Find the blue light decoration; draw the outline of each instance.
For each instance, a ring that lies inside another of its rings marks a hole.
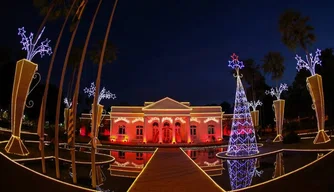
[[[100,92],[98,99],[98,105],[102,99],[114,99],[112,100],[116,99],[116,95],[114,94],[109,91],[108,92],[104,86]],[[92,82],[90,87],[89,88],[87,87],[84,88],[84,93],[88,94],[88,97],[93,97],[95,95],[96,87],[94,82]]]
[[[227,164],[230,181],[231,189],[234,190],[244,188],[250,186],[252,182],[253,177],[256,176],[261,177],[262,173],[263,175],[263,170],[259,171],[256,168],[256,163],[257,159],[255,158],[251,158],[253,159],[247,159],[231,160],[227,160]]]
[[[28,38],[25,34],[26,32],[23,26],[22,28],[18,28],[18,35],[20,35],[22,39],[21,39],[20,43],[23,45],[22,50],[23,50],[27,51],[27,55],[26,59],[30,61],[32,60],[35,55],[39,53],[42,58],[45,54],[51,55],[52,54],[52,50],[50,46],[49,47],[50,40],[47,39],[47,37],[44,41],[43,40],[39,46],[36,46],[40,39],[44,31],[45,27],[44,26],[41,32],[38,36],[35,42],[33,37],[35,36],[31,32]]]
[[[321,50],[319,49],[318,48],[314,57],[312,53],[310,53],[306,58],[306,62],[298,55],[297,54],[295,58],[297,61],[297,65],[296,70],[297,68],[298,72],[303,68],[304,68],[310,71],[312,76],[316,74],[315,69],[315,67],[317,64],[321,66],[321,62],[322,62],[319,57],[321,56]]]
[[[287,84],[283,84],[281,83],[279,87],[271,88],[270,90],[266,90],[265,93],[267,95],[275,96],[278,99],[276,100],[280,100],[281,93],[284,91],[287,91],[288,89],[288,88]]]
[[[232,56],[232,61],[229,61],[229,66],[237,72],[233,75],[237,80],[235,99],[234,111],[231,129],[231,135],[230,133],[229,143],[226,155],[229,156],[248,156],[253,155],[259,153],[256,138],[255,132],[250,112],[248,103],[244,89],[241,80],[243,74],[239,74],[239,70],[243,68],[244,66],[243,62],[238,60],[238,56],[234,52]]]

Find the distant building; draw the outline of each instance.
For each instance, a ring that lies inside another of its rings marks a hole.
[[[191,142],[196,143],[217,141],[221,140],[223,135],[222,122],[223,113],[221,107],[222,106],[191,106],[189,102],[179,102],[167,97],[155,102],[145,102],[143,106],[112,106],[111,109],[110,116],[104,119],[104,122],[109,121],[110,129],[106,130],[101,129],[102,132],[109,133],[111,141],[116,142],[152,143],[187,143]],[[91,114],[82,114],[81,119],[91,119]]]

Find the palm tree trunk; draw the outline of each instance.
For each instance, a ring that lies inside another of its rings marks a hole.
[[[48,11],[43,20],[35,36],[34,37],[34,42],[38,36],[45,25],[55,5],[55,0],[53,0],[50,4],[49,9],[48,7]]]
[[[72,101],[72,106],[74,119],[77,115],[77,107],[79,91],[81,77],[83,65],[85,58],[87,50],[88,45],[93,27],[98,13],[99,11],[100,6],[102,2],[102,0],[100,0],[97,7],[92,20],[90,26],[86,39],[82,54],[78,70],[77,78],[76,82],[75,89]],[[76,129],[76,120],[74,120],[74,129]],[[74,147],[73,145],[73,149],[72,156],[75,155]],[[73,139],[74,141],[76,140],[74,139]]]
[[[99,93],[102,68],[105,51],[110,30],[114,14],[117,4],[118,0],[116,0],[114,4],[113,9],[110,16],[103,44],[100,58],[99,62],[97,78],[96,79],[96,88],[94,97],[93,108],[93,117],[94,121],[92,122],[97,122],[98,105],[98,101]],[[95,124],[91,126],[93,126],[93,130],[91,132],[94,139],[91,143],[92,148],[91,152],[92,172],[92,177],[91,175],[92,181],[92,187],[96,189],[96,176],[95,155],[96,145],[94,144],[96,140],[97,139],[94,138],[98,136],[95,133],[99,125]]]
[[[55,128],[55,136],[54,140],[55,150],[55,160],[56,174],[56,178],[60,179],[59,160],[59,112],[58,115],[58,119],[56,113]],[[75,4],[76,0],[74,0],[68,13],[63,24],[60,32],[58,38],[56,45],[56,48],[58,48],[59,43],[65,27],[67,23],[69,17]],[[60,86],[58,92],[58,97],[62,95],[62,86]],[[57,108],[57,109],[60,108],[61,104],[62,103],[58,103]],[[53,55],[54,58],[55,57],[56,51],[55,49],[55,51]],[[51,62],[53,64],[54,59],[53,57]],[[52,68],[52,65],[50,65],[50,68]],[[66,68],[65,69],[66,71]]]
[[[41,172],[46,173],[45,163],[44,142],[44,130],[45,114],[47,102],[47,98],[49,85],[51,74],[53,67],[54,62],[58,47],[59,46],[63,31],[65,27],[68,17],[70,14],[70,12],[67,16],[66,20],[64,22],[61,30],[59,33],[57,40],[52,56],[49,66],[48,72],[47,75],[45,87],[43,96],[42,101],[43,104],[41,105],[39,117],[41,124],[40,142],[41,148],[42,170],[43,171]],[[51,9],[50,7],[49,12]],[[74,3],[72,6],[73,7]]]

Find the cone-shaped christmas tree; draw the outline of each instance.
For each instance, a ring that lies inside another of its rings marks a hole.
[[[226,155],[231,156],[247,156],[256,154],[259,152],[258,149],[255,132],[246,96],[241,80],[242,76],[238,71],[244,67],[243,62],[238,60],[238,56],[234,54],[230,57],[232,57],[232,61],[229,61],[229,67],[233,68],[236,72],[235,76],[237,80],[237,83],[235,99],[234,112],[231,129],[231,133],[230,135],[228,149]]]

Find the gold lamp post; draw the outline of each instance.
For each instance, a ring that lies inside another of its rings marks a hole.
[[[273,101],[273,109],[275,113],[275,117],[274,121],[276,122],[276,130],[277,134],[273,141],[274,142],[282,142],[283,140],[282,132],[283,128],[284,116],[285,100],[280,99],[281,93],[288,90],[288,88],[287,84],[280,84],[280,86],[279,87],[271,88],[271,90],[268,90],[264,93],[267,95],[275,96],[276,98],[277,99]]]
[[[307,58],[306,63],[300,56],[296,55],[295,59],[297,60],[297,65],[296,69],[299,71],[303,68],[307,69],[311,72],[311,76],[306,79],[306,82],[308,90],[312,98],[312,109],[316,112],[318,132],[313,142],[315,144],[320,144],[329,142],[330,140],[329,136],[326,134],[324,130],[325,126],[325,106],[323,89],[322,76],[318,74],[316,74],[315,69],[315,65],[321,65],[321,61],[319,57],[321,56],[321,50],[319,49],[318,48],[314,57],[311,52],[305,57]]]
[[[11,126],[12,134],[10,139],[5,147],[6,152],[23,156],[30,154],[28,150],[25,146],[20,137],[22,123],[25,107],[29,108],[33,106],[33,101],[29,101],[27,105],[26,103],[27,97],[32,90],[36,87],[40,80],[40,75],[36,72],[38,68],[37,64],[31,61],[35,55],[39,53],[42,58],[45,54],[52,55],[51,47],[49,45],[50,40],[46,39],[38,47],[37,45],[45,28],[43,28],[41,32],[35,41],[31,32],[28,38],[25,34],[26,32],[24,27],[18,29],[18,35],[20,35],[22,39],[21,42],[23,46],[22,49],[27,51],[27,58],[17,61],[15,74],[14,79],[12,95],[11,106]],[[30,91],[29,90],[33,79],[38,79],[38,82],[34,85]]]
[[[252,101],[248,102],[248,106],[253,109],[251,111],[250,113],[251,115],[254,128],[256,128],[258,131],[259,121],[259,110],[256,110],[257,106],[262,106],[262,102],[259,100],[255,101]]]

